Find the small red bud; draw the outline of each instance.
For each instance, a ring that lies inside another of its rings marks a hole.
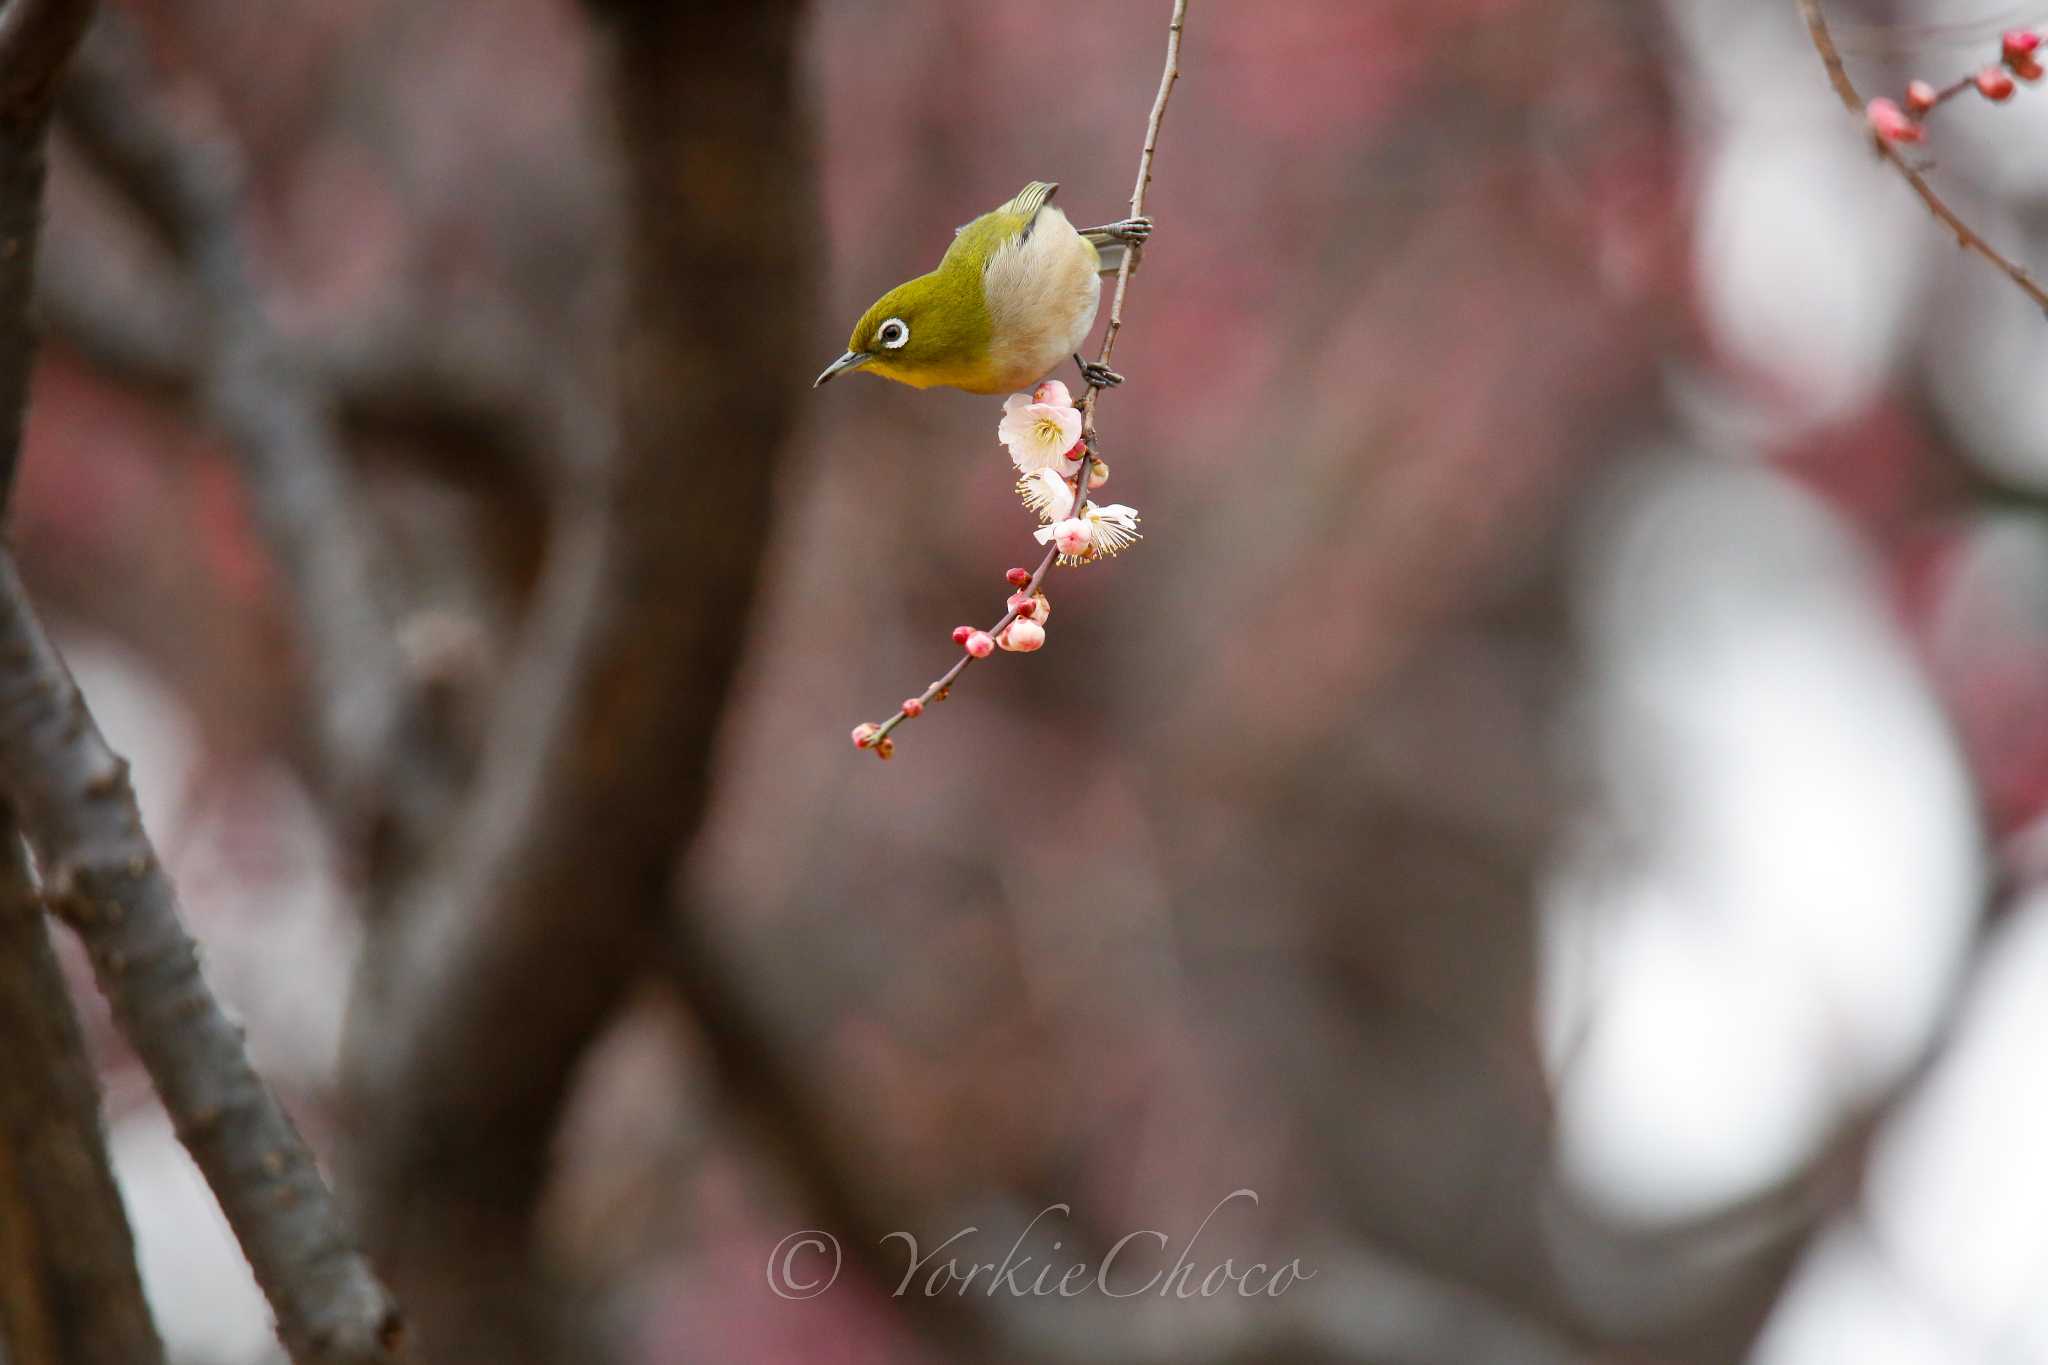
[[[864,722],[854,728],[851,734],[852,742],[857,749],[869,748],[880,728],[876,724]]]
[[[1867,120],[1878,136],[1889,142],[1898,143],[1919,142],[1925,137],[1921,126],[1902,111],[1895,102],[1886,97],[1870,100],[1866,110]]]
[[[885,761],[892,758],[895,750],[893,739],[885,736],[875,747],[877,757]]]
[[[955,627],[951,634],[952,639],[954,643],[964,646],[968,640],[976,631],[974,627],[967,625],[962,625]]]
[[[1939,94],[1931,84],[1923,80],[1915,80],[1910,83],[1907,90],[1906,108],[1916,116],[1928,113],[1935,107],[1939,99]]]
[[[1013,586],[1020,589],[1026,586],[1030,581],[1031,575],[1029,570],[1020,566],[1010,568],[1005,575],[1007,581]]]
[[[1079,459],[1086,453],[1088,448],[1085,439],[1075,441],[1077,442],[1065,452],[1061,459],[1070,461]]]
[[[2030,56],[2020,55],[2008,59],[2007,64],[2011,71],[2020,78],[2031,82],[2040,80],[2045,72],[2040,61]]]
[[[986,659],[994,652],[995,644],[993,637],[986,632],[977,630],[971,632],[963,643],[963,648],[973,659]]]
[[[1006,608],[1020,618],[1031,618],[1037,612],[1037,598],[1019,592],[1011,595],[1006,604]]]
[[[2033,53],[2041,46],[2042,38],[2038,33],[2028,30],[2012,30],[2002,34],[2002,56],[2008,61],[2028,56]]]
[[[914,697],[905,700],[900,707],[901,712],[908,718],[914,719],[922,715],[924,708],[924,702],[919,698]]]
[[[2012,77],[2000,68],[1992,67],[1981,71],[1975,79],[1975,84],[1982,95],[1993,102],[2003,102],[2013,95],[2015,87]]]

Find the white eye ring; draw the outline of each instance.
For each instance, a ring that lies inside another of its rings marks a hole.
[[[888,349],[901,349],[909,340],[909,328],[901,319],[892,317],[886,320],[877,331],[877,336],[883,346]]]

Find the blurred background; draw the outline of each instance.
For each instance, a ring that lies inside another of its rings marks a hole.
[[[878,764],[845,741],[952,661],[951,627],[997,615],[1007,566],[1036,560],[988,399],[852,379],[810,391],[864,305],[1029,178],[1055,179],[1076,222],[1122,217],[1166,36],[1159,3],[401,4],[388,0],[156,1],[111,7],[148,60],[146,100],[104,71],[66,99],[41,273],[45,344],[13,527],[21,561],[112,741],[126,752],[211,971],[410,1311],[422,1359],[503,1362],[1708,1362],[2011,1365],[2048,1353],[2048,414],[2048,325],[2011,284],[1953,248],[1840,109],[1790,0],[1195,1],[1147,211],[1157,218],[1099,418],[1113,497],[1142,509],[1146,541],[1111,565],[1055,574],[1049,647],[975,669]],[[100,1015],[89,1022],[148,1289],[179,1362],[248,1365],[275,1357],[265,1306],[138,1068]],[[1935,179],[1987,237],[2048,268],[2048,94],[1959,103],[1934,124]],[[2048,4],[1836,0],[1828,12],[1866,94],[1971,70]],[[908,1252],[1087,1265],[1136,1231],[1132,1286],[1175,1264],[1301,1264],[1279,1296],[928,1294]],[[187,149],[183,196],[119,137],[124,107]]]

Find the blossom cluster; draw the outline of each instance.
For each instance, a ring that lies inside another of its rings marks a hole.
[[[997,434],[1016,470],[1018,495],[1041,522],[1033,537],[1049,550],[1035,571],[1015,566],[1005,576],[1011,588],[1002,620],[986,631],[962,624],[953,631],[953,640],[964,655],[920,696],[910,698],[884,723],[865,722],[852,731],[853,744],[886,759],[894,753],[890,731],[905,720],[919,717],[930,702],[946,699],[951,685],[968,663],[991,656],[998,650],[1028,653],[1043,647],[1052,604],[1040,585],[1053,565],[1080,566],[1115,556],[1139,540],[1137,510],[1121,503],[1099,504],[1089,495],[1108,483],[1109,465],[1090,450],[1086,436],[1087,416],[1061,381],[1047,379],[1031,393],[1007,397]]]
[[[1895,144],[1924,142],[1926,117],[1947,100],[1973,89],[1992,103],[2004,103],[2016,92],[2015,78],[2033,84],[2044,77],[2041,48],[2044,36],[2034,30],[2016,29],[2002,34],[2000,60],[1939,88],[1924,80],[1910,81],[1903,103],[1884,96],[1869,101],[1865,111],[1869,126],[1880,139]]]
[[[1045,523],[1033,534],[1038,543],[1056,547],[1062,564],[1076,565],[1115,555],[1137,540],[1138,512],[1123,504],[1099,505],[1085,497],[1079,474],[1084,460],[1088,463],[1087,491],[1098,489],[1108,481],[1108,465],[1090,454],[1082,437],[1082,417],[1063,382],[1048,379],[1030,395],[1015,394],[1008,397],[998,434],[1020,474],[1017,489],[1026,506]]]

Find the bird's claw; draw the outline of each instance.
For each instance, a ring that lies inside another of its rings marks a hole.
[[[1080,361],[1080,369],[1085,382],[1088,386],[1100,389],[1116,387],[1124,382],[1124,377],[1100,362]]]
[[[1124,219],[1109,225],[1107,231],[1111,234],[1112,240],[1134,246],[1140,246],[1149,240],[1154,228],[1153,219],[1145,216]]]

